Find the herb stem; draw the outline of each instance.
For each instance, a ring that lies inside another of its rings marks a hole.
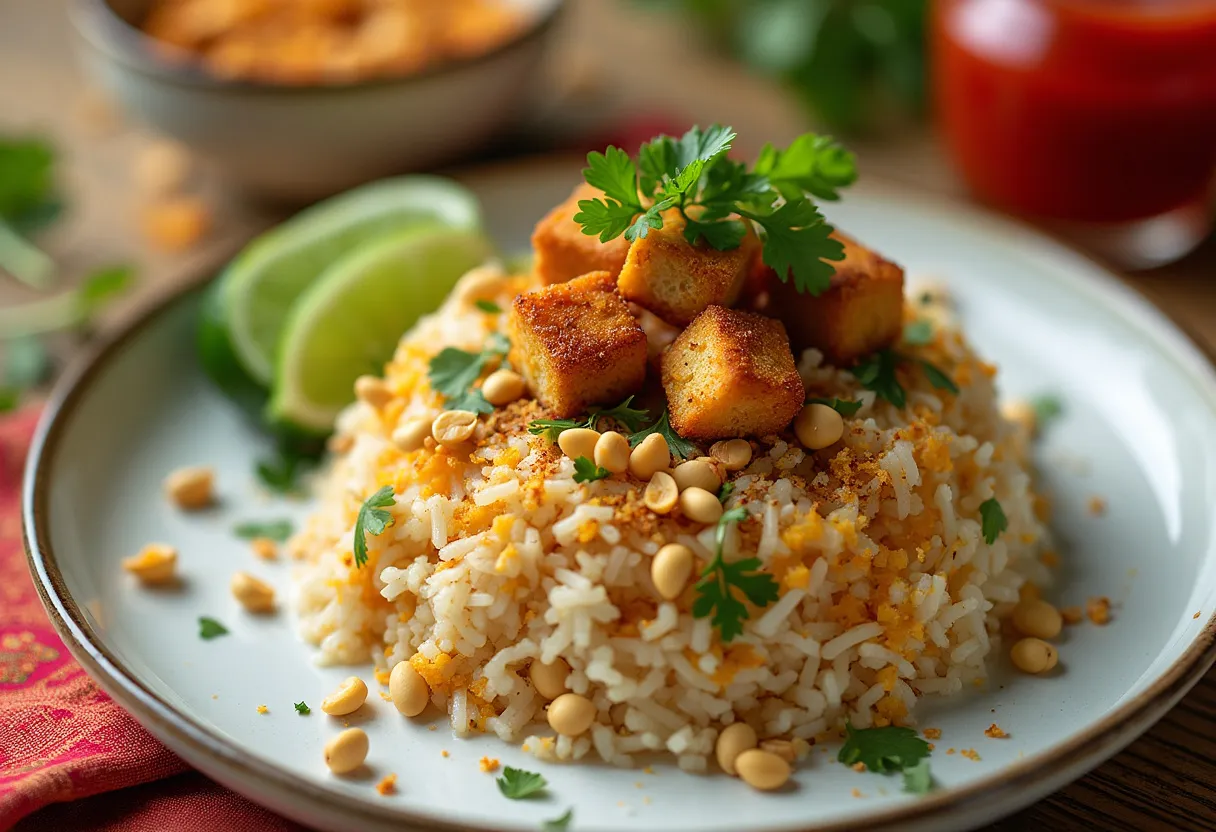
[[[0,219],[0,266],[22,282],[37,289],[44,289],[48,287],[56,271],[56,265],[51,258],[20,235],[6,222]]]
[[[86,318],[77,293],[72,290],[55,296],[7,308],[0,308],[0,339],[7,339],[38,335],[74,326],[82,322]]]

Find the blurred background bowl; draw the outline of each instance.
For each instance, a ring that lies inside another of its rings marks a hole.
[[[236,184],[259,195],[282,200],[311,200],[387,174],[434,167],[454,160],[486,144],[518,114],[537,75],[545,45],[563,4],[561,0],[511,0],[530,20],[514,38],[482,54],[442,64],[400,77],[311,86],[290,86],[217,78],[192,63],[170,59],[161,45],[138,29],[151,0],[73,0],[70,7],[86,69],[133,117],[178,140],[215,165]]]

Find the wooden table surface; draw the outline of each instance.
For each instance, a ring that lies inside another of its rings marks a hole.
[[[202,170],[197,185],[215,209],[216,228],[201,245],[184,254],[168,255],[147,250],[138,231],[141,200],[133,186],[132,164],[151,139],[145,132],[125,124],[100,125],[93,97],[72,60],[63,0],[0,0],[0,132],[38,130],[53,137],[66,156],[66,184],[73,210],[50,242],[69,274],[101,262],[118,260],[138,262],[142,277],[139,288],[108,314],[118,318],[215,262],[217,257],[276,220],[278,213],[249,204]],[[644,26],[616,0],[581,0],[571,8],[552,57],[550,106],[535,115],[533,133],[550,139],[634,116],[658,113],[677,122],[732,123],[745,135],[781,143],[810,127],[804,114],[783,92],[706,53],[684,28],[648,17]],[[1166,718],[1122,753],[1087,776],[1024,811],[989,827],[993,830],[1216,830],[1216,670],[1212,671]],[[1211,239],[1196,252],[1170,267],[1124,277],[1216,352],[1216,239]],[[878,175],[939,192],[962,193],[931,135],[916,133],[886,143],[872,142],[857,146],[863,174]],[[0,287],[0,304],[18,302],[24,295],[10,286]]]

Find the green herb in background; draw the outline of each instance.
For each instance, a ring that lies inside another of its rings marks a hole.
[[[611,476],[611,472],[600,466],[590,459],[581,455],[574,460],[575,472],[573,476],[574,481],[578,483],[589,483],[607,478]]]
[[[284,519],[269,521],[250,521],[237,524],[234,528],[234,534],[243,539],[267,538],[279,542],[283,542],[290,538],[293,531],[292,521]]]
[[[358,512],[354,532],[354,557],[356,566],[361,567],[366,564],[368,557],[366,534],[379,535],[395,522],[391,513],[385,510],[396,502],[392,485],[386,485],[367,498]]]
[[[274,456],[260,460],[255,465],[255,473],[263,485],[272,492],[284,495],[295,495],[301,492],[299,481],[300,477],[316,465],[316,459],[297,452],[285,444],[279,448]]]
[[[198,618],[199,628],[199,635],[202,640],[210,640],[228,634],[227,628],[215,619],[206,616]]]
[[[299,715],[309,715],[311,711],[310,707],[303,701],[294,703],[294,708]]]
[[[544,821],[541,827],[541,832],[566,832],[573,819],[573,808],[570,808],[560,817]]]
[[[847,738],[838,754],[838,761],[849,766],[861,762],[870,772],[881,773],[903,771],[915,766],[930,755],[929,745],[911,728],[892,726],[856,730],[851,724],[846,723]]]
[[[523,799],[543,791],[548,784],[545,778],[541,774],[514,768],[509,766],[504,768],[502,775],[496,779],[500,792],[509,799]]]
[[[989,498],[980,505],[980,509],[982,533],[986,543],[990,545],[1008,528],[1008,522],[1001,505],[996,498]]]
[[[58,217],[63,207],[54,194],[53,173],[55,154],[48,142],[35,138],[16,139],[0,137],[0,267],[22,281],[37,288],[47,287],[55,273],[54,261],[24,237],[46,226]]]

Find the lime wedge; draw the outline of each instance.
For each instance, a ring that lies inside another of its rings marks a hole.
[[[401,336],[423,315],[436,309],[464,273],[485,261],[492,253],[491,243],[477,232],[436,226],[411,229],[364,246],[331,265],[298,299],[286,319],[267,416],[272,425],[290,424],[298,429],[320,432],[331,430],[337,413],[353,400],[353,383],[361,374],[380,374],[384,363],[391,358]]]
[[[256,239],[233,261],[221,279],[214,324],[226,332],[232,356],[222,356],[218,350],[211,358],[227,360],[234,356],[249,379],[263,387],[270,387],[284,323],[296,299],[337,259],[376,238],[425,222],[472,230],[480,227],[480,212],[475,197],[458,184],[438,177],[408,176],[371,183],[315,205]],[[212,367],[205,352],[203,360],[211,377],[231,375],[231,368],[223,363]]]

